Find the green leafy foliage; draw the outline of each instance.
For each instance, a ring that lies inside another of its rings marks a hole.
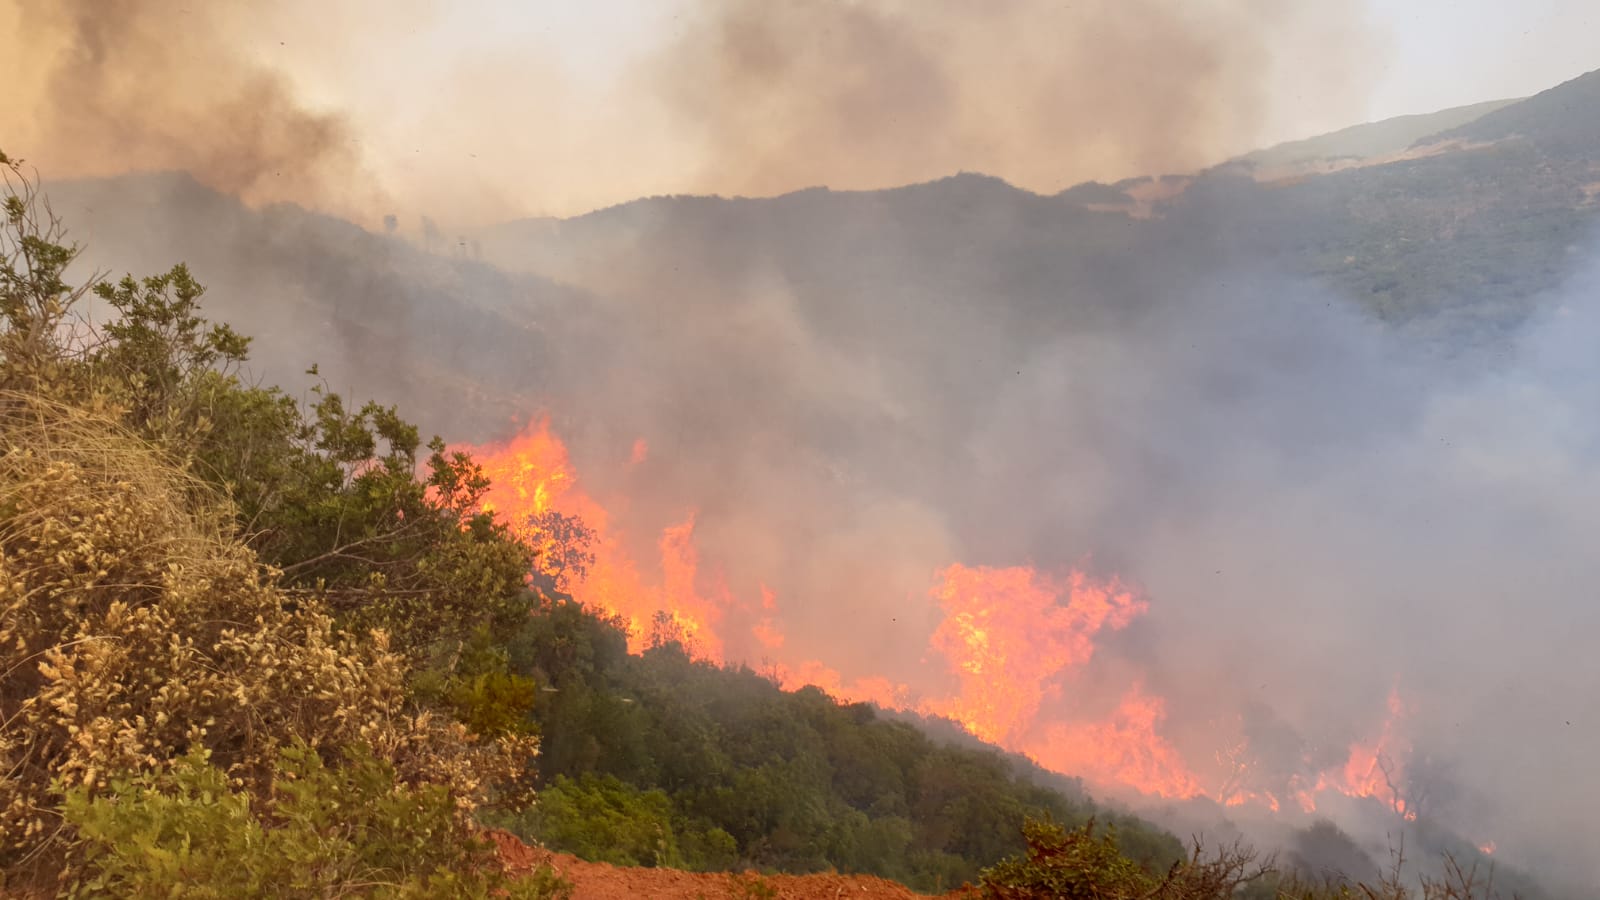
[[[1030,820],[1024,825],[1023,833],[1027,846],[1025,854],[1002,861],[982,873],[981,885],[985,896],[997,900],[1031,900],[1049,898],[1064,900],[1117,900],[1143,897],[1152,892],[1157,882],[1143,869],[1120,853],[1114,835],[1109,832],[1096,836],[1092,822],[1071,831],[1049,822]]]
[[[93,355],[93,364],[120,382],[126,423],[146,435],[183,438],[202,428],[200,404],[211,392],[193,390],[198,379],[216,370],[223,370],[246,359],[249,341],[226,325],[212,325],[199,315],[199,301],[205,290],[181,263],[166,273],[137,280],[130,275],[115,283],[104,282],[93,285],[93,293],[119,314],[103,328],[105,339]]]
[[[249,541],[265,561],[281,569],[286,587],[322,599],[352,629],[382,628],[392,635],[396,649],[419,659],[440,644],[461,640],[478,627],[503,627],[525,615],[534,599],[526,584],[532,552],[491,517],[474,511],[487,482],[471,459],[434,439],[421,459],[418,432],[392,408],[370,403],[351,410],[340,396],[318,387],[308,411],[277,390],[249,389],[214,374],[199,385],[208,391],[210,427],[196,439],[196,471],[234,497]],[[426,465],[425,478],[415,476],[420,464]]]
[[[1078,824],[1101,812],[1086,799],[1031,783],[1017,761],[996,753],[941,744],[910,722],[888,720],[866,704],[842,705],[815,688],[786,692],[748,668],[721,668],[689,658],[678,643],[667,641],[639,656],[629,655],[621,626],[565,600],[545,605],[508,639],[509,669],[543,684],[532,713],[543,736],[541,770],[549,780],[537,814],[516,826],[520,831],[587,858],[617,861],[608,849],[630,826],[649,836],[666,821],[683,866],[699,869],[754,868],[796,872],[835,870],[883,875],[928,890],[948,889],[977,878],[981,868],[1023,848],[1018,829],[1030,814]],[[1116,817],[1120,847],[1154,871],[1184,857],[1176,839],[1136,820]],[[630,850],[627,855],[646,865],[646,855]]]
[[[418,478],[419,432],[391,408],[370,404],[354,410],[325,389],[305,408],[279,390],[245,386],[231,370],[247,352],[247,339],[200,316],[202,288],[183,265],[153,278],[69,287],[64,274],[76,253],[20,168],[2,157],[6,218],[0,230],[0,640],[19,660],[0,671],[0,867],[31,886],[78,877],[83,893],[141,896],[333,895],[488,896],[480,859],[464,864],[473,814],[491,800],[523,807],[536,744],[528,717],[535,685],[506,669],[504,650],[468,645],[472,635],[526,615],[535,598],[524,583],[532,552],[473,505],[487,484],[469,458],[433,441],[423,478]],[[92,291],[118,314],[96,330],[73,318],[73,303]]]
[[[461,826],[447,790],[433,785],[410,786],[397,782],[393,769],[364,749],[352,748],[338,766],[328,766],[311,748],[301,745],[283,749],[270,801],[263,802],[242,791],[200,753],[189,753],[164,773],[117,777],[102,794],[75,787],[66,793],[65,817],[78,831],[83,870],[69,891],[71,896],[117,896],[137,898],[267,896],[289,898],[319,898],[338,895],[393,898],[509,896],[531,898],[562,896],[564,886],[547,871],[517,881],[506,878],[494,861],[492,851]]]
[[[536,832],[547,842],[588,859],[621,865],[682,867],[683,863],[672,826],[672,803],[662,790],[641,791],[613,777],[587,774],[576,780],[561,775],[541,793]]]
[[[417,696],[432,704],[448,709],[475,734],[487,737],[537,734],[537,726],[530,715],[539,689],[534,679],[510,672],[507,654],[488,628],[480,628],[468,639],[451,646],[450,659],[440,660],[414,673],[413,688]]]
[[[356,406],[318,384],[304,406],[279,388],[248,386],[233,371],[247,356],[249,339],[200,314],[205,289],[182,264],[153,277],[70,286],[65,271],[78,253],[18,165],[4,165],[7,218],[0,239],[0,384],[105,412],[168,454],[172,463],[220,489],[236,507],[240,532],[262,561],[281,570],[283,587],[326,603],[350,631],[385,630],[396,650],[418,659],[441,643],[458,640],[482,625],[504,626],[525,614],[533,600],[526,583],[532,550],[475,506],[488,484],[467,454],[450,451],[437,437],[424,448],[418,430],[391,407],[373,403]],[[92,292],[117,314],[95,330],[74,318],[73,304]],[[581,569],[587,558],[574,540],[562,566]]]

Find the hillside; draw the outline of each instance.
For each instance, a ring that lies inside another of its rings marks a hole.
[[[11,768],[0,788],[0,862],[8,891],[168,896],[197,885],[223,895],[525,898],[726,895],[734,897],[916,896],[900,885],[836,872],[877,872],[934,890],[971,883],[1033,891],[1064,876],[1112,899],[1218,900],[1250,881],[1294,891],[1350,839],[1329,828],[1306,829],[1291,867],[1258,870],[1246,850],[1189,856],[1175,837],[1093,803],[1077,784],[967,739],[962,747],[810,687],[790,691],[745,667],[692,658],[681,622],[658,616],[644,652],[632,654],[623,621],[565,598],[561,583],[595,561],[582,523],[498,519],[486,500],[493,486],[470,456],[432,440],[424,461],[419,432],[390,407],[351,403],[322,387],[308,404],[236,376],[250,338],[200,315],[204,289],[181,264],[161,275],[89,285],[111,316],[89,332],[63,274],[73,255],[11,202],[9,226],[34,268],[0,267],[5,316],[0,342],[0,534],[8,578],[0,633],[38,668],[0,671],[0,749]],[[657,871],[622,871],[528,848],[489,823],[585,856]]]
[[[55,204],[90,247],[84,262],[117,271],[157,271],[182,258],[209,284],[206,312],[257,336],[245,375],[316,403],[311,385],[400,407],[483,459],[544,426],[560,437],[560,485],[585,497],[556,512],[606,523],[608,550],[633,563],[632,596],[604,595],[612,612],[634,602],[646,633],[651,611],[697,617],[727,668],[657,649],[584,662],[582,703],[571,706],[559,672],[501,647],[483,673],[557,689],[527,706],[547,735],[545,773],[572,779],[578,797],[620,797],[706,843],[713,827],[735,840],[742,861],[800,870],[843,865],[843,841],[900,847],[858,867],[942,887],[1021,847],[1015,832],[965,850],[916,775],[944,744],[889,725],[943,707],[1013,752],[1044,758],[1159,821],[1291,842],[1327,809],[1370,861],[1416,800],[1436,815],[1433,849],[1496,847],[1506,860],[1578,886],[1592,881],[1589,815],[1568,784],[1595,724],[1562,711],[1582,707],[1581,620],[1565,599],[1590,576],[1580,552],[1585,455],[1583,304],[1592,276],[1600,160],[1584,129],[1600,118],[1592,75],[1526,100],[1343,135],[1381,153],[1334,171],[1279,177],[1238,166],[1040,196],[977,173],[881,191],[809,190],[772,198],[652,197],[570,219],[511,222],[427,247],[291,207],[251,208],[176,174],[50,185]],[[850,794],[845,766],[801,732],[788,758],[763,760],[762,723],[781,733],[841,727],[894,749],[884,796]],[[1083,810],[1059,783],[1040,795],[1015,757],[972,752],[1010,822],[1027,809]],[[1397,756],[1406,724],[1408,771],[1393,776],[1374,750],[1361,783],[1307,811],[1289,799],[1372,744]],[[710,780],[737,771],[794,802],[795,819],[728,804]],[[870,684],[906,688],[892,716],[858,704],[823,713],[802,679],[823,680],[839,700],[863,700]],[[953,570],[1011,580],[987,607],[958,608],[940,578]],[[1062,615],[1079,584],[1129,587],[1116,613]],[[688,710],[658,680],[743,700]],[[319,555],[294,542],[260,548],[269,565],[302,563]],[[1530,396],[1567,426],[1515,427]],[[322,562],[306,568],[354,591],[363,572]],[[1541,767],[1507,764],[1525,744],[1548,749]],[[709,752],[704,738],[729,733],[739,752]],[[597,735],[628,728],[621,759]],[[638,749],[657,740],[677,748],[669,761]],[[1395,142],[1447,125],[1390,159]],[[1044,593],[1038,616],[1005,618]],[[1497,653],[1462,658],[1492,637]],[[1469,699],[1515,697],[1490,709]]]
[[[1596,140],[1600,138],[1600,124],[1596,123],[1593,113],[1600,100],[1600,72],[1590,72],[1519,102],[1493,110],[1475,119],[1418,140],[1417,144],[1429,144],[1455,140],[1484,143],[1517,138],[1531,143],[1550,156],[1592,162]]]
[[[409,398],[442,429],[465,436],[500,427],[503,400],[529,384],[550,385],[579,404],[604,385],[571,383],[580,360],[629,355],[634,370],[650,366],[651,351],[631,345],[650,307],[751,309],[744,284],[759,278],[790,293],[801,320],[843,351],[875,346],[912,382],[924,385],[936,344],[914,345],[914,335],[963,331],[981,360],[1012,339],[1026,347],[1083,328],[1112,327],[1148,294],[1199,274],[1269,270],[1330,284],[1361,309],[1445,348],[1496,343],[1573,271],[1596,216],[1594,163],[1525,143],[1461,150],[1279,182],[1257,183],[1219,168],[1159,204],[1160,217],[1134,221],[1114,209],[1122,188],[1078,189],[1047,199],[971,174],[890,191],[843,193],[819,189],[771,199],[654,198],[570,219],[515,222],[471,236],[484,260],[521,275],[418,251],[402,242],[285,207],[253,212],[178,175],[54,185],[55,204],[78,225],[96,263],[117,272],[180,253],[212,276],[217,312],[257,335],[270,378],[293,377],[309,362],[349,356],[364,364],[337,377],[365,393]],[[1586,78],[1491,112],[1466,130],[1441,133],[1490,142],[1508,133],[1570,129],[1594,120]],[[1386,134],[1430,128],[1446,119],[1368,125]],[[271,292],[267,302],[237,302],[248,284]],[[1455,118],[1486,111],[1477,106],[1438,114]],[[292,333],[282,327],[289,320],[316,324]]]
[[[1243,155],[1238,161],[1264,169],[1367,160],[1400,154],[1426,138],[1469,125],[1490,113],[1518,103],[1518,99],[1478,103],[1427,114],[1409,115],[1350,127],[1326,134],[1280,144]]]

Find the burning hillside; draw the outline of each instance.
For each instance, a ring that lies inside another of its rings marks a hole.
[[[1144,678],[1121,660],[1111,679],[1085,677],[1095,671],[1098,641],[1142,617],[1161,615],[1159,598],[1149,598],[1116,577],[1098,577],[1076,567],[1055,573],[1024,566],[990,567],[951,562],[918,587],[931,627],[920,663],[908,670],[844,672],[823,646],[814,656],[789,638],[785,630],[786,600],[764,584],[750,597],[733,591],[715,561],[703,560],[692,508],[652,538],[632,532],[627,497],[597,499],[587,493],[562,441],[542,419],[508,442],[470,448],[493,485],[483,504],[541,548],[541,573],[590,609],[625,622],[632,651],[673,640],[708,662],[753,666],[787,688],[816,685],[843,701],[859,701],[953,721],[974,737],[1026,755],[1053,772],[1081,777],[1105,793],[1128,798],[1208,799],[1229,807],[1251,807],[1288,816],[1311,816],[1329,796],[1372,799],[1400,818],[1417,816],[1407,795],[1406,705],[1399,687],[1390,693],[1387,711],[1373,711],[1371,731],[1352,735],[1337,764],[1318,768],[1311,750],[1292,771],[1262,768],[1237,715],[1221,717],[1236,727],[1209,729],[1209,745],[1167,734],[1168,700],[1150,691]],[[634,465],[646,458],[648,447],[641,439],[627,456]],[[653,558],[635,559],[629,547],[653,545]],[[852,628],[845,611],[837,627]]]

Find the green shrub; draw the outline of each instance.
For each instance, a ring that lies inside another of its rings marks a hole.
[[[536,815],[538,837],[550,846],[593,861],[632,866],[662,866],[681,867],[683,863],[671,822],[672,804],[666,793],[659,790],[641,791],[613,777],[584,774],[578,781],[561,775],[540,794]]]
[[[1095,835],[1093,822],[1069,831],[1054,823],[1029,819],[1022,828],[1027,847],[1023,855],[1006,859],[983,871],[980,881],[984,896],[996,900],[1111,900],[1146,897],[1158,884],[1135,863],[1122,855],[1112,832]]]
[[[63,813],[77,831],[78,876],[68,892],[73,896],[119,896],[136,898],[273,896],[285,898],[343,896],[384,897],[489,897],[501,890],[526,898],[562,896],[565,887],[546,870],[513,882],[502,874],[489,845],[474,838],[456,815],[449,790],[437,785],[408,786],[397,780],[393,768],[361,747],[348,750],[340,765],[330,767],[314,750],[298,745],[281,750],[270,803],[257,802],[198,752],[182,757],[167,771],[112,779],[107,792],[92,793],[82,786],[67,790]]]

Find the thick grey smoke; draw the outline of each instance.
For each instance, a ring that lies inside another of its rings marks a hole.
[[[58,176],[108,175],[134,171],[183,169],[216,188],[254,201],[289,200],[346,213],[372,207],[378,195],[363,173],[357,137],[344,117],[302,98],[289,76],[260,61],[250,40],[266,38],[269,15],[248,5],[132,0],[3,0],[0,4],[0,75],[7,85],[0,103],[0,129],[10,154],[27,158]],[[322,28],[338,28],[340,16],[318,9]]]
[[[694,189],[766,195],[822,183],[834,188],[881,187],[976,169],[1040,191],[1055,191],[1088,179],[1194,169],[1234,154],[1273,124],[1309,112],[1291,107],[1304,89],[1316,89],[1318,114],[1353,114],[1372,80],[1373,42],[1354,8],[1323,4],[1265,4],[1241,0],[1093,0],[1068,4],[1039,0],[1001,0],[976,7],[960,0],[805,0],[776,4],[715,0],[694,5],[682,32],[646,73],[706,154]]]
[[[1303,756],[1339,761],[1351,740],[1370,740],[1386,714],[1384,696],[1394,687],[1412,709],[1401,729],[1414,748],[1411,791],[1431,791],[1425,812],[1480,842],[1491,840],[1512,860],[1564,861],[1575,884],[1594,882],[1580,849],[1596,837],[1584,800],[1600,787],[1584,761],[1600,746],[1600,724],[1585,712],[1600,671],[1586,647],[1596,619],[1590,596],[1600,570],[1586,546],[1595,524],[1597,370],[1585,345],[1600,336],[1595,270],[1577,277],[1518,338],[1510,358],[1465,366],[1428,363],[1321,287],[1287,280],[1214,273],[1175,293],[1146,324],[1109,340],[1065,338],[1042,355],[1043,376],[1004,392],[1000,415],[980,438],[996,460],[1022,446],[1055,490],[1018,482],[1007,500],[1018,517],[1013,547],[1031,538],[1041,558],[1051,540],[1072,552],[1108,554],[1147,591],[1153,611],[1126,634],[1119,650],[1158,670],[1151,687],[1168,698],[1172,737],[1196,758],[1229,712],[1263,708],[1294,736],[1273,760],[1271,745],[1256,743],[1258,769],[1290,772]],[[1451,782],[1425,784],[1424,759],[1451,770]]]
[[[589,371],[574,389],[608,433],[577,437],[595,490],[627,492],[637,509],[700,509],[697,535],[739,592],[769,583],[781,597],[792,644],[847,672],[926,684],[931,572],[945,563],[1114,571],[1140,587],[1152,610],[1124,632],[1107,636],[1095,667],[1074,685],[1113,700],[1133,677],[1168,700],[1165,733],[1202,769],[1241,716],[1266,783],[1343,763],[1351,744],[1380,734],[1394,690],[1408,707],[1400,725],[1414,803],[1473,841],[1495,841],[1505,859],[1548,866],[1582,885],[1600,876],[1581,849],[1596,837],[1586,801],[1600,786],[1584,761],[1600,748],[1600,725],[1586,711],[1600,668],[1585,648],[1596,619],[1589,597],[1600,566],[1585,548],[1594,531],[1600,470],[1594,411],[1600,372],[1587,349],[1600,334],[1599,269],[1576,273],[1515,336],[1471,352],[1385,327],[1337,291],[1204,241],[1198,222],[1158,226],[1137,241],[1075,252],[1063,235],[1084,224],[1071,213],[973,178],[883,195],[803,194],[766,204],[683,205],[673,216],[652,203],[564,225],[528,245],[530,259],[566,260],[582,245],[594,268],[561,273],[604,290],[626,319],[613,369]],[[606,452],[637,433],[651,441],[653,468],[608,485]],[[1386,824],[1352,807],[1343,813],[1381,860]],[[955,221],[927,225],[933,210],[951,211]],[[1083,704],[1070,694],[1060,712],[1069,718]]]
[[[1600,367],[1587,350],[1600,335],[1600,269],[1579,270],[1510,338],[1467,352],[1384,326],[1328,285],[1285,274],[1211,240],[1178,210],[1165,222],[1139,223],[969,177],[883,194],[804,193],[771,201],[667,200],[483,235],[484,252],[549,269],[575,288],[419,253],[400,242],[285,208],[255,214],[181,179],[149,179],[60,186],[57,206],[74,221],[88,221],[96,261],[137,271],[183,257],[212,285],[212,311],[263,337],[255,359],[268,379],[294,384],[303,366],[319,361],[338,389],[400,403],[429,428],[475,442],[509,435],[518,419],[550,411],[591,495],[627,499],[626,531],[638,560],[651,561],[659,530],[695,510],[702,563],[747,601],[772,587],[793,656],[818,659],[850,678],[877,675],[934,689],[943,673],[927,642],[940,617],[928,594],[936,570],[951,563],[1114,572],[1140,589],[1151,610],[1124,631],[1100,636],[1098,655],[1044,719],[1106,708],[1136,679],[1168,702],[1163,733],[1202,771],[1223,736],[1245,732],[1266,783],[1342,763],[1350,745],[1381,730],[1391,689],[1406,700],[1407,764],[1432,816],[1473,841],[1496,841],[1501,857],[1592,884],[1592,759],[1600,740],[1590,701],[1600,670],[1588,648],[1599,565],[1586,549],[1600,512]],[[1332,812],[1380,858],[1391,821],[1355,804]],[[1172,810],[1175,822],[1216,830],[1223,811]],[[764,650],[729,626],[729,654],[759,663]],[[644,464],[627,464],[635,438],[651,448]],[[1204,221],[1223,232],[1232,226],[1213,207]]]
[[[636,557],[648,560],[658,530],[694,509],[703,558],[741,598],[774,588],[793,650],[856,676],[927,679],[933,572],[949,563],[1115,572],[1141,589],[1151,612],[1111,636],[1065,700],[1113,701],[1135,676],[1168,702],[1164,733],[1193,760],[1207,760],[1218,732],[1244,727],[1263,771],[1280,778],[1338,760],[1382,725],[1391,689],[1415,707],[1404,724],[1437,817],[1473,840],[1496,840],[1504,857],[1599,883],[1592,812],[1600,723],[1593,718],[1596,568],[1589,544],[1600,514],[1600,368],[1588,350],[1600,336],[1600,271],[1575,275],[1514,338],[1467,356],[1383,329],[1333,287],[1278,271],[1233,239],[1226,206],[1147,223],[969,177],[875,195],[810,191],[769,201],[664,200],[472,234],[433,233],[433,254],[289,207],[251,209],[178,176],[59,185],[57,205],[106,268],[145,272],[185,259],[211,286],[211,311],[258,336],[258,374],[291,385],[316,361],[338,389],[399,403],[427,427],[463,441],[505,437],[515,419],[550,410],[593,495],[628,497]],[[966,29],[957,3],[705,4],[649,71],[673,135],[696,162],[661,186],[770,192],[811,182],[874,185],[980,167],[1053,188],[1101,166],[1162,170],[1201,162],[1270,115],[1271,47],[1347,29],[1331,5],[1088,3],[1067,12],[1016,0]],[[42,167],[82,173],[171,166],[253,200],[297,198],[319,207],[363,176],[346,121],[305,104],[274,71],[229,54],[236,18],[206,8],[166,43],[182,5],[11,4],[0,11],[48,38],[8,58],[40,62],[0,112],[29,108]],[[624,465],[637,437],[651,447],[644,464]],[[508,109],[492,91],[461,108]],[[761,650],[728,636],[733,655]],[[1032,23],[1069,15],[1058,30]]]
[[[1337,124],[1358,115],[1378,57],[1359,10],[1336,4],[1267,4],[1246,0],[1087,0],[997,0],[979,5],[953,0],[804,0],[781,3],[687,0],[611,7],[588,14],[655,21],[657,30],[631,49],[596,44],[575,54],[610,56],[603,76],[580,77],[562,64],[572,48],[494,44],[496,30],[525,35],[538,7],[485,1],[220,3],[0,0],[0,125],[9,153],[37,160],[58,178],[175,168],[252,202],[288,200],[376,224],[389,211],[454,223],[552,212],[569,214],[654,193],[775,193],[815,185],[880,188],[977,168],[1047,192],[1089,179],[1189,169],[1253,148],[1264,133]]]

